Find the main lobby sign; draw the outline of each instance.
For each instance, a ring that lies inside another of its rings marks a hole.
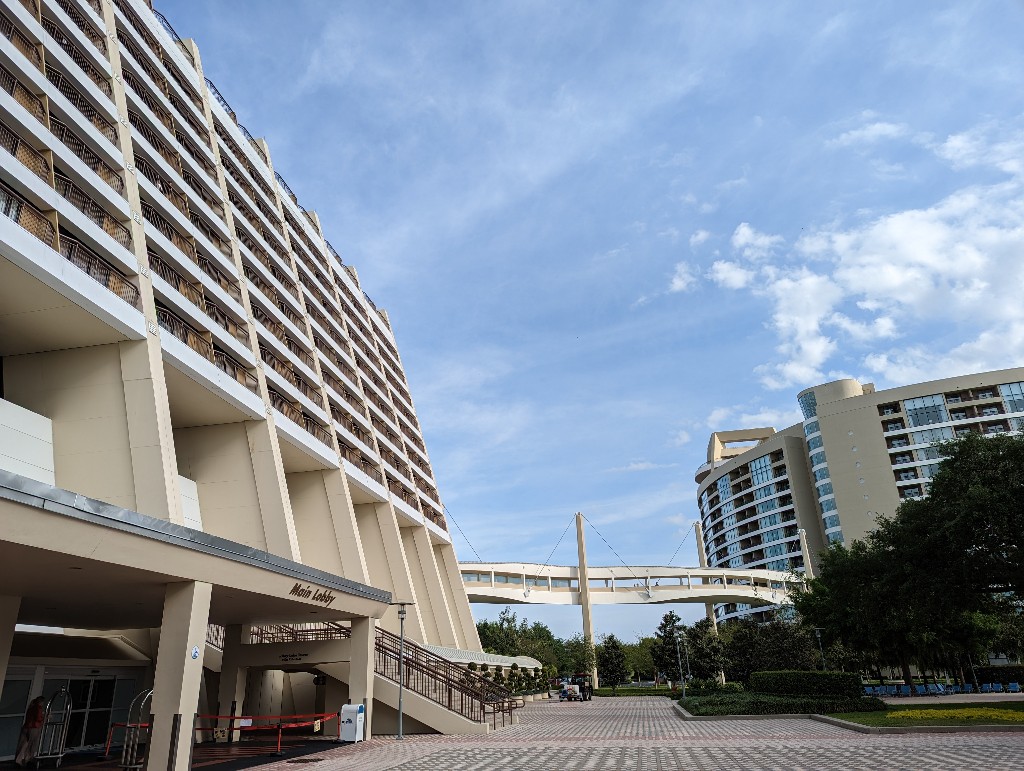
[[[302,599],[307,599],[324,605],[326,607],[331,605],[337,596],[325,589],[315,589],[308,585],[304,585],[300,583],[295,583],[289,594]]]

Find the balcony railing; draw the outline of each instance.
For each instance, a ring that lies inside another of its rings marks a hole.
[[[94,66],[86,54],[51,20],[43,16],[42,26],[58,45],[108,98],[112,98],[112,91],[110,79]]]
[[[259,396],[258,381],[255,376],[250,373],[246,367],[227,354],[219,350],[214,350],[215,363],[219,368],[253,393]]]
[[[85,96],[59,71],[47,64],[45,68],[46,77],[69,102],[78,109],[107,140],[116,145],[117,141],[117,132],[116,125],[101,114]]]
[[[422,440],[411,431],[404,421],[399,421],[399,425],[402,430],[404,437],[422,452],[426,452],[425,446]]]
[[[343,440],[339,439],[339,443],[340,455],[380,484],[384,484],[384,479],[383,475],[373,462],[364,456],[359,452],[345,443]]]
[[[432,470],[428,462],[422,458],[407,445],[405,447],[406,454],[412,464],[418,468],[422,473],[428,477],[433,478]]]
[[[218,103],[232,119],[237,125],[237,119],[235,111],[230,106],[217,87],[209,78],[204,78],[208,89]]]
[[[163,216],[159,214],[153,206],[145,201],[141,201],[143,217],[176,247],[192,260],[196,262],[196,252],[195,247],[191,241],[176,230]]]
[[[268,388],[268,393],[272,406],[295,423],[301,427],[304,413],[289,401],[281,394],[272,388]]]
[[[176,43],[182,53],[195,68],[195,64],[193,54],[186,48],[184,43],[173,27],[163,14],[154,9],[153,12],[164,28]]]
[[[193,226],[226,257],[232,258],[231,244],[226,240],[216,231],[195,211],[190,208],[187,215]]]
[[[118,243],[127,249],[131,250],[131,237],[129,229],[119,222],[97,203],[86,193],[61,172],[54,170],[55,190]]]
[[[181,161],[177,152],[168,147],[155,130],[137,113],[128,108],[128,117],[131,125],[157,152],[176,172],[182,173]]]
[[[275,319],[258,305],[252,304],[253,317],[258,321],[283,343],[287,338],[287,330]]]
[[[190,172],[186,169],[182,169],[181,174],[183,179],[202,201],[224,221],[225,215],[223,200],[214,197],[202,183]]]
[[[286,192],[294,204],[298,207],[298,201],[297,197],[285,180],[279,173],[275,172],[275,177],[277,181]]]
[[[60,241],[60,252],[70,262],[124,301],[133,307],[140,308],[139,289],[130,283],[126,277],[110,264],[65,232],[61,232]]]
[[[391,492],[410,506],[418,511],[419,509],[419,500],[417,496],[398,481],[391,477],[387,477],[387,486]]]
[[[117,192],[122,195],[124,191],[124,180],[119,172],[102,160],[75,132],[55,117],[51,116],[50,121],[50,131],[81,160],[105,182]]]
[[[149,263],[152,270],[198,308],[205,309],[205,302],[201,287],[189,281],[185,278],[153,251],[148,251]]]
[[[16,158],[27,168],[43,180],[49,185],[51,169],[49,164],[45,157],[29,145],[16,134],[5,124],[0,121],[0,146]]]
[[[78,9],[72,0],[56,0],[56,3],[97,49],[106,57],[107,55],[107,47],[106,40],[102,33],[93,26]],[[102,11],[97,11],[102,17]]]
[[[37,209],[5,184],[0,183],[0,213],[12,220],[48,246],[53,248],[56,240],[56,230],[49,220]]]
[[[213,344],[204,338],[200,332],[189,325],[166,308],[157,307],[157,317],[160,327],[166,330],[183,342],[194,351],[212,363],[217,364]]]
[[[288,364],[277,357],[274,353],[264,346],[260,344],[260,355],[265,364],[273,369],[301,393],[323,409],[324,405],[322,394],[311,386]]]
[[[321,442],[328,446],[332,446],[332,434],[316,421],[310,417],[304,414],[301,426],[302,425],[305,430]]]
[[[173,184],[152,164],[140,154],[135,154],[135,168],[148,180],[185,216],[189,216],[189,209],[186,197],[175,188]]]
[[[202,255],[196,255],[195,260],[196,264],[236,301],[240,303],[242,298],[240,286],[238,282],[223,272],[210,260]]]
[[[331,406],[331,413],[333,418],[366,445],[372,446],[372,438],[369,432],[349,414],[332,403]]]
[[[0,87],[9,94],[38,120],[45,125],[47,121],[47,112],[42,100],[27,88],[9,71],[0,65]]]
[[[0,13],[0,35],[6,38],[38,69],[42,72],[43,64],[41,55],[35,44],[17,28],[6,15]],[[44,19],[44,25],[47,20]]]
[[[123,80],[129,86],[131,90],[146,106],[166,129],[172,133],[175,129],[175,123],[170,113],[150,91],[140,78],[125,67],[122,71]]]
[[[295,341],[291,337],[287,337],[285,343],[290,352],[311,369],[315,371],[315,363],[313,357]]]

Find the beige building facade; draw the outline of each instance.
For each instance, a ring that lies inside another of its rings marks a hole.
[[[431,673],[446,667],[426,646],[479,652],[479,642],[423,438],[389,319],[362,290],[357,273],[325,239],[317,214],[302,207],[272,162],[269,146],[249,133],[203,70],[199,51],[143,0],[0,0],[0,504],[0,672],[6,672],[0,718],[0,759],[10,757],[27,700],[67,686],[75,702],[70,747],[102,744],[109,724],[125,718],[128,702],[139,690],[154,687],[152,761],[168,768],[186,768],[193,715],[333,711],[346,701],[366,702],[373,730],[390,731],[396,702],[391,640],[400,630],[394,600],[409,601],[405,633]],[[407,698],[407,730],[480,731],[483,719],[439,706],[448,684],[437,678]]]
[[[849,378],[808,388],[797,395],[803,421],[777,432],[773,427],[717,432],[710,437],[706,462],[696,472],[704,549],[710,567],[813,571],[814,557],[833,542],[848,543],[869,533],[879,515],[892,515],[903,499],[925,496],[940,460],[935,444],[969,432],[990,435],[1024,430],[1024,367],[948,378],[878,391],[872,386]],[[715,605],[716,619],[727,620],[758,612],[748,603]]]

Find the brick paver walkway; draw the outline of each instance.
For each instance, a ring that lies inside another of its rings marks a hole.
[[[711,771],[745,769],[1020,769],[1024,755],[1024,733],[889,735],[867,735],[809,720],[784,720],[684,721],[676,714],[669,699],[657,697],[598,698],[586,703],[534,702],[521,712],[521,724],[476,737],[446,736],[408,736],[400,743],[392,737],[378,737],[366,743],[330,749],[312,756],[316,771],[391,771],[617,771],[668,771],[672,769],[707,769]],[[279,763],[261,767],[267,771],[294,771],[294,766]]]

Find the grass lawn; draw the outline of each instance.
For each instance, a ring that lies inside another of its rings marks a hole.
[[[884,712],[841,713],[830,716],[869,726],[878,727],[940,726],[1003,725],[1019,725],[1024,727],[1024,701],[1001,702],[944,704],[924,699],[916,699],[911,703],[896,705]]]

